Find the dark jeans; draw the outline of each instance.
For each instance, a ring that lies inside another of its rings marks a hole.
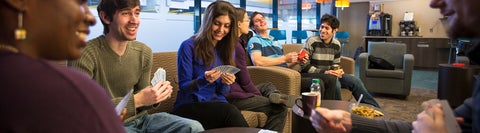
[[[217,128],[228,127],[249,127],[243,116],[238,108],[233,105],[228,103],[218,102],[198,102],[196,103],[184,104],[177,108],[173,113],[174,114],[179,116],[196,120],[200,122],[203,126],[205,130]]]
[[[358,78],[348,74],[344,74],[343,73],[342,78],[339,78],[340,84],[341,82],[341,87],[349,89],[352,93],[352,94],[357,101],[362,93],[363,95],[363,99],[362,97],[361,103],[364,103],[372,105],[379,108],[381,107],[379,105],[373,97],[367,90],[362,81]],[[340,87],[337,87],[338,91],[340,91]]]
[[[341,100],[341,97],[340,92],[337,91],[337,79],[335,76],[321,73],[301,73],[301,92],[308,92],[310,91],[310,87],[312,83],[312,79],[315,78],[321,79],[320,84],[322,88],[321,93],[321,98],[327,100]]]
[[[268,117],[264,127],[261,128],[266,129],[273,130],[278,132],[282,132],[285,124],[285,120],[288,112],[285,106],[281,104],[275,104],[270,102],[268,96],[272,93],[281,93],[270,83],[264,83],[257,85],[257,87],[260,91],[262,95],[262,96],[255,95],[255,96],[249,98],[243,99],[235,99],[229,100],[229,102],[237,107],[241,110],[245,110],[257,112],[261,112],[265,113]]]

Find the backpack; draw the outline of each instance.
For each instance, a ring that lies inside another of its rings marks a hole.
[[[369,64],[369,68],[372,69],[379,69],[390,70],[394,70],[395,68],[395,66],[384,59],[376,56],[370,55],[369,54],[368,59],[370,63]]]

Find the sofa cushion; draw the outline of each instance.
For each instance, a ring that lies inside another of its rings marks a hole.
[[[374,69],[367,69],[366,72],[366,76],[370,78],[378,77],[381,78],[391,78],[400,79],[404,79],[404,71],[401,69],[390,70]]]

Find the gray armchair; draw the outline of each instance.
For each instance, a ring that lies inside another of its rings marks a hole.
[[[406,45],[402,43],[382,42],[371,42],[368,46],[369,52],[360,54],[359,59],[359,70],[360,78],[364,83],[369,92],[378,93],[399,95],[402,98],[406,98],[410,93],[412,74],[414,63],[414,58],[412,54],[406,54]],[[373,55],[384,59],[389,62],[395,66],[395,70],[369,69],[368,67],[369,63],[368,58],[369,55]]]

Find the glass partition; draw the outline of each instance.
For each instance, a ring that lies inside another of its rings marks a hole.
[[[194,16],[194,0],[140,0],[141,4],[141,12],[140,16],[141,22],[138,33],[137,40],[142,42],[151,47],[154,52],[177,51],[181,43],[186,39],[194,34]],[[292,31],[297,30],[297,10],[296,6],[297,0],[279,0],[278,5],[278,30],[286,30],[286,41],[281,43],[296,43],[296,39],[292,41]],[[317,5],[314,0],[303,0],[302,5],[303,9],[299,9],[302,13],[302,30],[311,29],[316,29],[316,15]],[[272,0],[246,0],[246,9],[250,16],[253,11],[262,12],[265,16],[269,27],[273,27],[272,22]],[[88,37],[89,40],[103,34],[103,27],[98,17],[96,7],[101,0],[88,0],[88,4],[92,13],[97,19],[97,24],[91,28],[91,33]],[[320,6],[321,10],[321,15],[332,12],[332,3],[325,3]],[[201,0],[202,14],[206,7],[215,0]],[[240,0],[229,0],[235,7],[240,7]],[[307,32],[309,36],[313,35],[313,32]]]
[[[194,32],[193,27],[193,12],[194,0],[140,0],[141,4],[140,25],[137,36],[137,40],[147,44],[154,52],[177,51],[181,43],[189,37],[193,35]],[[97,24],[90,28],[91,32],[87,39],[92,39],[102,34],[103,34],[103,26],[99,20],[96,8],[100,0],[89,0],[88,2],[91,12],[97,19]],[[202,1],[202,7],[206,6],[211,2],[203,3]]]

